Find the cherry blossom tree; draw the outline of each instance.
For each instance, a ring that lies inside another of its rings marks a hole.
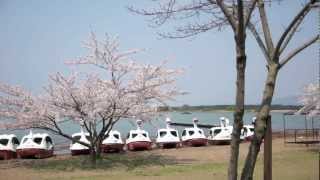
[[[302,114],[300,113],[307,114],[309,115],[307,116],[316,116],[320,114],[320,89],[319,84],[318,84],[311,83],[304,87],[304,89],[303,93],[299,98],[300,102],[304,105],[303,106],[297,113],[298,114]]]
[[[93,65],[103,70],[101,74],[74,73],[66,77],[60,73],[49,76],[49,85],[45,87],[44,93],[38,96],[34,96],[29,92],[22,88],[4,84],[0,84],[0,91],[3,95],[0,98],[1,110],[0,115],[9,119],[6,123],[2,123],[2,127],[11,128],[38,128],[47,130],[72,140],[72,137],[64,132],[58,124],[62,121],[71,120],[83,126],[90,136],[90,144],[76,141],[90,148],[93,162],[95,164],[96,157],[100,155],[100,146],[102,141],[108,134],[117,122],[126,118],[138,118],[144,120],[149,120],[157,114],[157,107],[161,105],[166,105],[166,101],[173,100],[175,96],[181,94],[175,85],[177,75],[181,73],[181,70],[169,69],[165,67],[166,62],[156,66],[147,64],[139,64],[133,61],[130,57],[139,51],[131,50],[123,52],[119,50],[119,43],[117,39],[108,37],[102,42],[97,40],[94,33],[91,33],[90,40],[84,45],[89,51],[88,55],[66,63],[74,65],[85,64]]]

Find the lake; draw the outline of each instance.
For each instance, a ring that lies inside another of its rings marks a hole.
[[[199,124],[208,124],[219,125],[219,118],[223,116],[229,118],[232,125],[233,119],[233,112],[227,111],[194,111],[189,114],[184,114],[180,112],[168,112],[162,113],[162,117],[157,118],[152,121],[143,124],[143,128],[149,132],[151,137],[155,137],[158,128],[166,127],[164,121],[165,117],[170,117],[173,122],[188,123],[192,123],[192,119],[195,117],[199,119]],[[126,134],[132,129],[136,129],[135,121],[129,120],[124,119],[119,121],[113,128],[121,132],[122,138],[125,138]],[[298,115],[293,116],[286,116],[287,122],[286,124],[287,128],[304,128],[305,126],[304,116]],[[283,130],[283,112],[272,112],[272,127],[274,131],[279,131]],[[68,121],[61,124],[62,129],[69,134],[79,132],[80,128],[78,124]],[[17,135],[19,139],[30,130],[21,130],[7,131],[1,130],[0,134],[7,133],[13,133]],[[244,124],[251,124],[252,119],[255,115],[255,112],[246,112],[244,116]],[[69,140],[66,139],[59,136],[53,135],[53,138],[56,145],[69,143]],[[314,127],[320,128],[320,120],[318,119],[314,121]],[[184,127],[176,127],[181,134]],[[33,130],[34,133],[39,132],[45,132],[40,130]],[[308,127],[311,127],[311,122],[309,119],[308,123]]]

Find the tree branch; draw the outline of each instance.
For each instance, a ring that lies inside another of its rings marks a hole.
[[[97,138],[97,140],[100,139],[103,139],[101,140],[105,139],[103,138],[104,136],[109,134],[109,131],[106,135],[105,132],[109,129],[110,125],[112,130],[112,122],[115,115],[116,109],[116,105],[114,102],[113,105],[111,115],[109,115],[108,119],[107,117],[108,121],[107,125],[103,125],[101,130]],[[103,117],[103,121],[105,122],[106,121],[106,117]]]
[[[272,53],[274,49],[274,45],[273,43],[271,34],[269,26],[267,17],[264,6],[264,2],[263,0],[259,0],[258,2],[258,6],[261,22],[262,27],[264,35],[265,42],[267,47],[267,51],[270,55]]]
[[[287,57],[283,59],[280,63],[280,68],[284,66],[286,64],[296,55],[300,52],[314,43],[319,39],[319,35],[316,36],[309,40],[299,47],[295,49],[290,53],[289,53]]]
[[[179,19],[185,19],[191,17],[197,16],[200,9],[201,10],[209,9],[211,8],[207,8],[212,4],[217,4],[215,3],[210,3],[212,2],[207,3],[201,2],[196,3],[196,2],[192,3],[182,6],[174,8],[175,3],[176,5],[176,0],[171,0],[164,5],[159,4],[159,6],[158,10],[150,10],[150,11],[142,9],[136,9],[133,7],[126,7],[129,11],[139,15],[149,16],[153,16],[155,17],[150,20],[155,22],[155,26],[160,26],[162,25],[171,18],[175,15],[181,13],[179,14],[185,13],[185,15],[181,18]]]
[[[238,21],[237,30],[238,42],[239,44],[237,46],[241,44],[245,44],[245,33],[246,31],[245,32],[244,20],[245,22],[244,17],[244,11],[243,4],[242,0],[237,0],[237,13]]]
[[[259,46],[263,53],[263,55],[264,55],[268,65],[269,64],[271,63],[271,59],[265,45],[257,31],[254,25],[250,22],[248,23],[248,27],[252,34],[256,40]]]
[[[300,11],[294,18],[281,36],[273,53],[273,55],[279,56],[280,49],[287,36],[295,26],[297,24],[295,23],[300,23],[299,21],[301,17],[305,17],[305,15],[309,12],[312,7],[312,5],[317,1],[315,0],[310,0]]]
[[[195,23],[197,22],[187,24],[184,26],[177,27],[175,31],[177,32],[175,33],[167,33],[159,32],[158,35],[163,38],[168,38],[175,39],[186,38],[194,36],[204,32],[210,31],[209,30],[217,28],[219,30],[224,26],[229,24],[230,23],[226,20],[228,19],[220,19],[219,21],[213,20],[207,21],[209,22],[199,23]]]
[[[151,16],[151,21],[155,25],[150,25],[155,28],[160,26],[170,20],[179,20],[184,21],[187,23],[184,25],[180,25],[174,28],[174,33],[163,32],[159,32],[158,35],[163,38],[185,38],[194,36],[198,34],[215,28],[220,29],[224,26],[230,24],[219,6],[217,5],[216,0],[182,1],[172,0],[166,1],[159,1],[158,8],[154,9],[150,8],[150,10],[136,9],[132,7],[128,7],[128,10],[138,15]],[[201,21],[202,17],[206,19],[206,21]],[[226,3],[226,8],[228,11],[228,7]],[[192,20],[188,22],[187,19]],[[209,18],[207,17],[212,16]]]
[[[254,11],[257,1],[258,0],[251,0],[251,6],[249,6],[247,13],[246,17],[245,15],[245,19],[244,23],[245,27],[247,27],[250,21],[251,16],[253,11]]]
[[[299,26],[302,22],[304,18],[307,14],[306,12],[305,14],[303,14],[295,24],[294,27],[293,26],[290,32],[289,31],[287,38],[286,36],[285,40],[282,45],[279,51],[279,54],[280,56],[285,49],[294,35],[297,30]]]
[[[223,0],[215,0],[217,1],[212,0],[208,0],[209,2],[213,4],[217,4],[220,8],[226,17],[228,21],[234,32],[236,32],[236,28],[237,24],[235,19],[228,9],[226,5],[224,4]]]

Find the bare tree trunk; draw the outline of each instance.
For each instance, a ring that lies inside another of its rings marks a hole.
[[[243,4],[242,0],[238,0],[237,3],[238,4],[237,9],[238,22],[236,25],[235,37],[236,51],[236,68],[237,72],[236,89],[236,100],[235,105],[233,129],[230,150],[230,157],[228,171],[228,180],[237,180],[238,173],[238,164],[239,150],[240,138],[241,130],[243,126],[244,103],[245,95],[245,79],[246,57],[245,49],[246,37],[246,27],[245,25]]]
[[[241,180],[252,180],[253,178],[253,174],[257,157],[258,154],[260,150],[260,146],[264,137],[266,129],[266,123],[268,119],[269,114],[275,87],[277,75],[279,70],[279,64],[278,64],[273,63],[268,66],[268,73],[264,91],[262,103],[255,122],[255,131],[253,139],[250,145],[248,154],[247,155],[244,167],[242,171]]]
[[[102,141],[99,139],[96,143],[95,148],[96,146],[96,158],[100,159],[101,157],[101,145]]]
[[[93,145],[90,150],[90,154],[91,164],[92,168],[95,168],[96,166],[96,162],[97,156],[96,155],[96,151]]]
[[[244,92],[245,85],[245,76],[246,60],[245,49],[245,45],[244,41],[241,45],[237,45],[237,66],[236,64],[237,70],[236,92],[236,105],[234,115],[234,119],[232,136],[231,143],[231,150],[230,148],[231,154],[229,163],[228,176],[229,180],[237,180],[238,162],[239,150],[240,138],[241,130],[243,126],[244,103],[245,91]]]
[[[95,142],[96,136],[91,136],[90,141],[90,154],[91,166],[92,168],[96,168],[97,152],[96,145],[97,143]]]
[[[102,158],[101,157],[101,142],[102,142],[100,139],[96,141],[95,144],[92,144],[90,148],[90,156],[91,164],[92,168],[96,168],[97,160],[98,159]],[[94,142],[90,142],[92,143]]]
[[[263,156],[264,154],[264,180],[272,180],[272,133],[271,116],[269,115],[268,117],[266,131],[264,137],[264,151]]]

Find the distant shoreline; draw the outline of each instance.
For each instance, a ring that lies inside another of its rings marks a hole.
[[[274,112],[285,113],[289,112],[293,110],[298,110],[296,109],[284,109],[282,110],[271,110],[271,112]]]
[[[234,105],[204,105],[196,106],[185,105],[181,106],[165,106],[159,107],[159,111],[162,112],[170,112],[175,111],[187,114],[190,112],[201,111],[201,112],[220,111],[230,112],[234,111],[235,107]],[[273,112],[286,112],[299,109],[303,106],[297,105],[272,105],[271,110]],[[245,111],[253,112],[257,112],[260,106],[258,105],[245,105]]]

